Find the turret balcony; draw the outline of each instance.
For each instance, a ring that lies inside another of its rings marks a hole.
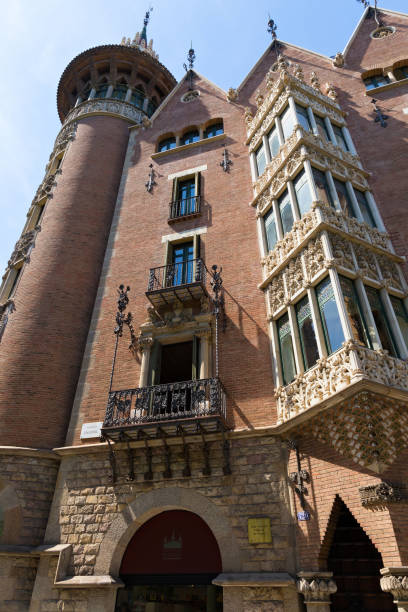
[[[341,403],[350,397],[355,395],[361,391],[371,391],[383,396],[408,400],[408,363],[404,360],[390,356],[386,350],[371,350],[352,341],[343,342],[342,347],[328,357],[319,359],[314,366],[305,372],[297,375],[291,383],[277,388],[276,395],[278,406],[278,424],[290,423],[293,419],[293,424],[313,416],[322,410]]]
[[[191,300],[198,300],[209,295],[206,287],[207,279],[207,270],[204,261],[199,258],[196,259],[188,259],[163,266],[150,269],[148,285],[146,296],[154,307],[167,306],[176,303],[180,303],[187,302]]]
[[[116,442],[126,439],[139,439],[143,437],[169,437],[219,432],[227,430],[226,407],[226,395],[221,381],[217,378],[185,381],[125,390],[110,391],[106,413],[101,433]]]

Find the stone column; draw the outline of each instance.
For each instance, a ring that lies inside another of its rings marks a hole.
[[[149,366],[150,356],[151,350],[153,343],[153,337],[143,337],[139,339],[139,348],[142,353],[142,357],[140,374],[139,387],[141,388],[146,387],[148,382]]]
[[[337,587],[332,578],[332,572],[308,572],[302,571],[298,573],[297,588],[298,592],[303,595],[307,610],[307,612],[330,612],[330,596],[337,591]]]
[[[381,587],[384,592],[388,592],[392,594],[394,598],[394,602],[397,606],[399,612],[408,612],[408,566],[404,566],[402,567],[381,568],[380,572],[382,576],[380,582]]]

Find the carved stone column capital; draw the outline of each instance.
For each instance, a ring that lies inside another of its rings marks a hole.
[[[140,352],[142,353],[146,351],[150,351],[154,341],[153,337],[149,336],[139,336],[138,341],[138,347]]]
[[[393,595],[394,601],[398,608],[398,612],[404,612],[408,611],[408,566],[401,567],[382,568],[380,572],[382,576],[380,580],[380,584],[383,591],[391,593]]]
[[[298,573],[298,578],[296,584],[298,592],[302,594],[308,611],[309,612],[316,611],[318,606],[319,612],[330,612],[330,596],[336,592],[337,588],[336,584],[332,578],[332,572],[308,572],[302,571]]]

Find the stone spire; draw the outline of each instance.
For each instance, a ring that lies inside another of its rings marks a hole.
[[[151,39],[148,44],[147,39],[147,26],[149,22],[151,13],[153,9],[151,6],[146,13],[143,22],[143,28],[141,33],[137,32],[133,40],[129,38],[123,37],[121,43],[123,45],[135,47],[140,48],[138,49],[147,53],[156,59],[159,57],[153,50],[153,40]]]

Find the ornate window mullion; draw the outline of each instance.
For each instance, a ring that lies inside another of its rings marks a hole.
[[[360,223],[364,223],[364,219],[361,212],[360,207],[357,200],[352,184],[350,181],[346,181],[346,188],[350,198],[355,215],[357,219]]]
[[[282,128],[281,123],[280,117],[277,116],[275,119],[275,123],[279,139],[280,143],[280,145],[281,147],[284,143],[285,142]]]
[[[324,118],[325,125],[329,134],[330,139],[333,144],[336,144],[337,141],[336,140],[334,132],[330,119],[326,116]]]
[[[297,324],[296,315],[295,309],[293,305],[288,305],[288,313],[289,321],[292,333],[293,345],[296,365],[296,369],[297,373],[304,373],[304,365],[300,338]]]
[[[312,167],[310,161],[308,159],[304,161],[304,167],[305,171],[308,181],[311,194],[312,198],[312,201],[316,201],[319,199],[314,181]]]
[[[263,145],[265,156],[266,161],[266,165],[270,164],[271,160],[271,154],[270,154],[268,138],[267,137],[265,133],[262,138]]]
[[[113,90],[113,86],[112,84],[108,87],[105,98],[111,98],[112,96]]]
[[[326,170],[325,173],[332,199],[335,204],[337,210],[341,210],[341,208],[337,192],[335,186],[332,174],[329,170]]]
[[[301,217],[298,208],[295,191],[292,181],[288,181],[287,185],[289,196],[291,201],[291,205],[293,216],[295,221],[299,221]]]
[[[270,332],[270,339],[272,351],[272,367],[276,386],[283,386],[284,384],[283,374],[280,356],[279,341],[278,336],[277,325],[275,320],[271,320],[269,324]]]
[[[315,292],[311,287],[308,287],[307,291],[311,312],[312,319],[315,330],[317,344],[320,358],[328,356],[324,333],[323,327],[321,321],[318,303]]]
[[[341,129],[345,140],[348,147],[350,151],[354,156],[359,156],[355,147],[349,131],[347,127],[343,126]],[[362,166],[361,162],[358,162],[358,166],[363,167]]]
[[[386,315],[390,325],[392,334],[398,347],[398,351],[400,358],[404,359],[408,359],[408,350],[403,337],[397,318],[388,293],[385,288],[381,288],[380,292]]]
[[[306,107],[306,108],[310,124],[311,124],[313,133],[318,136],[319,136],[319,134],[317,126],[315,119],[314,114],[311,107],[309,106]]]
[[[263,217],[259,216],[257,218],[257,228],[258,240],[261,257],[261,258],[265,258],[268,253],[266,237],[265,228],[265,223]]]
[[[361,278],[357,277],[355,281],[355,286],[360,303],[366,323],[368,327],[369,333],[374,351],[382,348],[381,342],[378,333],[375,323],[371,308],[365,289],[364,284]]]

